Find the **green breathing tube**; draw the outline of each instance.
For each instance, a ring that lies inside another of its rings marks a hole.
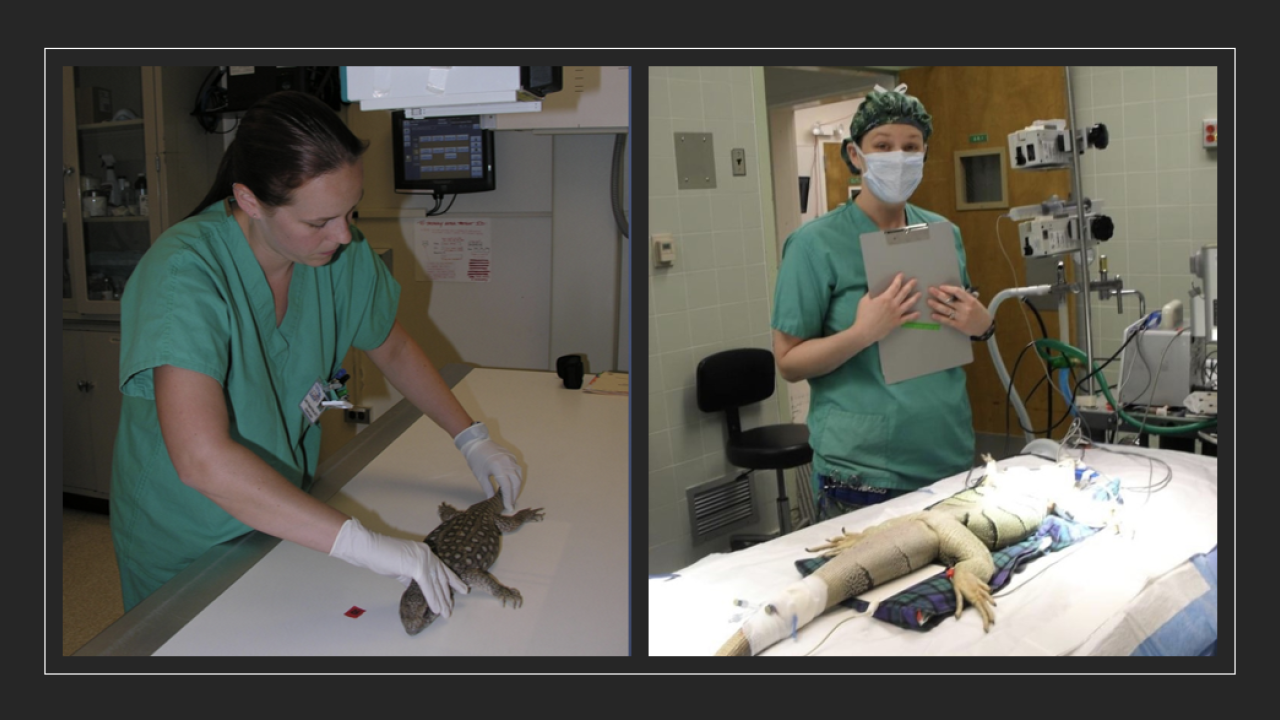
[[[1044,338],[1035,340],[1037,351],[1042,347],[1060,352],[1067,358],[1079,365],[1092,367],[1092,374],[1097,375],[1101,387],[1105,396],[1120,417],[1143,432],[1158,435],[1182,434],[1216,427],[1217,423],[1216,418],[1195,423],[1166,427],[1148,426],[1145,422],[1134,419],[1125,412],[1121,404],[1112,396],[1109,386],[1095,364],[1087,361],[1084,352],[1079,349],[1055,339]]]

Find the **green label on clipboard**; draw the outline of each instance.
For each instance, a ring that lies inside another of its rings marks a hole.
[[[927,330],[938,330],[942,327],[940,323],[906,322],[901,326],[905,328]]]

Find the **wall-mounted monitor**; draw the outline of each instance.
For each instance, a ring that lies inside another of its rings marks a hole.
[[[494,130],[482,128],[481,115],[437,117],[410,117],[402,110],[392,112],[392,137],[398,148],[394,164],[394,190],[399,193],[433,194],[437,197],[453,194],[495,190],[494,148]]]

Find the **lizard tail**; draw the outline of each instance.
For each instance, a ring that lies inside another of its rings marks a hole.
[[[715,656],[748,656],[752,655],[750,645],[743,631],[739,629],[716,651]]]

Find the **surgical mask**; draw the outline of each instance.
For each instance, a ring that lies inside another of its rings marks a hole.
[[[888,204],[901,204],[906,202],[922,180],[924,157],[924,153],[899,151],[879,152],[865,155],[854,141],[850,143],[864,163],[863,181],[874,195]]]

